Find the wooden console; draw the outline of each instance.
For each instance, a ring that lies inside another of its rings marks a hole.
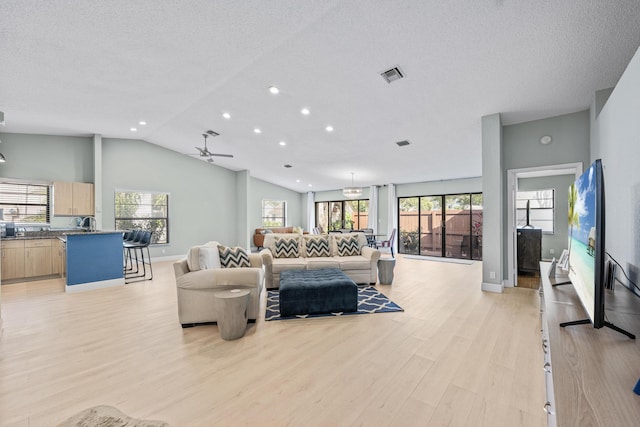
[[[547,396],[549,401],[545,408],[549,413],[549,426],[637,426],[640,421],[640,396],[633,393],[633,389],[640,378],[640,338],[633,340],[622,334],[608,328],[596,329],[591,325],[578,325],[561,328],[559,323],[583,319],[588,317],[572,285],[552,286],[548,276],[550,263],[541,261],[541,308],[543,339],[543,348],[545,352],[545,374],[547,378]],[[640,299],[617,283],[615,292],[606,291],[605,304],[607,320],[612,323],[640,337]]]

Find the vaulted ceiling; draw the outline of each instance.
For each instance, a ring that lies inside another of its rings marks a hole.
[[[337,189],[350,184],[353,171],[356,185],[415,182],[481,176],[481,116],[501,112],[505,125],[588,109],[595,90],[614,86],[640,43],[640,2],[633,0],[493,1],[389,0],[332,1],[328,0],[237,1],[191,0],[84,1],[80,0],[0,0],[0,111],[5,111],[5,132],[68,135],[100,134],[104,137],[141,139],[198,158],[196,148],[203,145],[202,133],[210,129],[221,135],[208,139],[209,151],[234,154],[234,158],[214,157],[214,164],[233,170],[249,169],[252,176],[298,191]],[[398,65],[406,77],[389,84],[379,74]],[[412,144],[401,148],[394,143],[408,139]],[[276,96],[267,91],[270,85],[280,88]],[[306,107],[310,115],[299,112]]]

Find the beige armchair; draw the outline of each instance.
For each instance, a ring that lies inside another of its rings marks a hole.
[[[178,312],[179,321],[183,328],[191,327],[201,323],[218,322],[218,316],[215,301],[214,293],[225,289],[246,289],[250,290],[247,314],[249,321],[255,321],[259,315],[261,293],[263,288],[264,278],[261,258],[259,254],[249,254],[251,267],[241,268],[221,268],[216,265],[204,265],[203,258],[200,253],[201,248],[217,249],[217,242],[211,242],[207,244],[191,248],[187,257],[173,264],[176,280]],[[204,250],[210,254],[214,254],[215,250]],[[200,269],[201,265],[207,267]]]

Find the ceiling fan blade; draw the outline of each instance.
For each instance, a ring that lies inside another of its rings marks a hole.
[[[233,158],[234,156],[235,155],[228,154],[210,153],[208,154],[211,156],[224,157],[229,158]]]

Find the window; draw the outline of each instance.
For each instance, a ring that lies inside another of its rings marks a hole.
[[[162,193],[138,191],[115,191],[115,230],[140,229],[153,232],[151,244],[164,244],[169,243],[168,220],[168,201],[169,197],[168,193]]]
[[[543,189],[545,190],[525,191],[518,191],[516,195],[516,226],[521,227],[527,225],[527,201],[529,205],[529,225],[542,229],[544,234],[554,234],[554,211],[555,189]]]
[[[49,223],[50,217],[50,185],[22,183],[6,183],[0,183],[0,209],[2,213],[0,220],[12,222],[43,223]]]
[[[343,229],[349,229],[356,230],[368,227],[368,221],[369,199],[362,199],[360,200],[348,200],[342,201],[320,202],[316,202],[316,226],[321,227],[324,232]]]
[[[262,201],[262,227],[285,227],[286,221],[286,201],[265,200]]]

